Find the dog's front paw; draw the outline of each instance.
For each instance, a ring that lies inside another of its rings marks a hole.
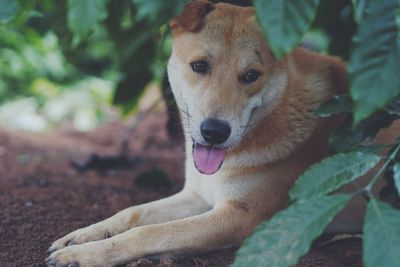
[[[52,243],[52,244],[48,250],[49,254],[57,250],[73,245],[81,244],[102,239],[106,239],[106,238],[110,237],[110,233],[107,231],[103,231],[92,226],[90,226],[85,228],[79,229],[59,239]]]
[[[106,250],[108,245],[101,243],[103,241],[98,241],[96,242],[92,242],[79,245],[74,245],[67,247],[61,249],[53,252],[46,260],[47,266],[56,267],[82,267],[91,266],[89,267],[98,266],[109,266],[113,265],[108,261],[110,260],[107,256]]]
[[[79,259],[79,254],[75,252],[73,248],[71,247],[67,247],[69,248],[64,248],[53,253],[46,259],[46,262],[47,266],[52,267],[81,267],[85,266]]]

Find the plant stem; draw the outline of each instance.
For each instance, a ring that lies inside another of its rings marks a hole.
[[[400,143],[398,143],[396,148],[394,150],[385,161],[381,168],[377,171],[368,184],[364,189],[368,196],[372,196],[372,188],[375,183],[385,170],[390,162],[394,160],[397,154],[400,150]]]

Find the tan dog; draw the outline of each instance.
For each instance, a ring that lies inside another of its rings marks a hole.
[[[328,138],[338,119],[320,119],[312,113],[319,105],[333,96],[346,91],[345,65],[338,59],[313,53],[299,48],[279,62],[273,56],[256,21],[253,8],[244,8],[226,4],[214,4],[201,0],[188,3],[182,15],[171,22],[173,37],[173,49],[168,68],[169,78],[178,104],[180,108],[186,135],[186,184],[180,193],[164,199],[126,209],[103,221],[75,231],[54,242],[49,250],[51,254],[46,263],[51,266],[110,266],[130,261],[144,256],[167,253],[181,254],[202,252],[239,245],[259,223],[271,217],[274,213],[287,205],[288,192],[294,181],[306,168],[326,155]]]

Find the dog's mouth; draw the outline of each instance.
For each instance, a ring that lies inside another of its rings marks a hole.
[[[220,148],[212,146],[207,146],[194,142],[193,145],[193,154],[194,164],[197,170],[202,174],[211,175],[217,172],[221,167],[225,158],[226,152],[226,148]]]

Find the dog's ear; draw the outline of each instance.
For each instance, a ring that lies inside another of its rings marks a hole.
[[[203,22],[206,15],[212,11],[215,7],[214,3],[204,0],[193,0],[184,5],[184,9],[181,15],[172,20],[169,24],[171,29],[174,34],[186,31],[187,32],[196,32],[200,31],[203,26]]]
[[[333,93],[337,95],[337,94],[341,94],[348,93],[348,79],[346,70],[346,66],[344,62],[338,58],[334,57],[328,57],[327,60],[329,64],[329,68],[328,66],[330,76],[330,80],[332,88],[334,91]]]

